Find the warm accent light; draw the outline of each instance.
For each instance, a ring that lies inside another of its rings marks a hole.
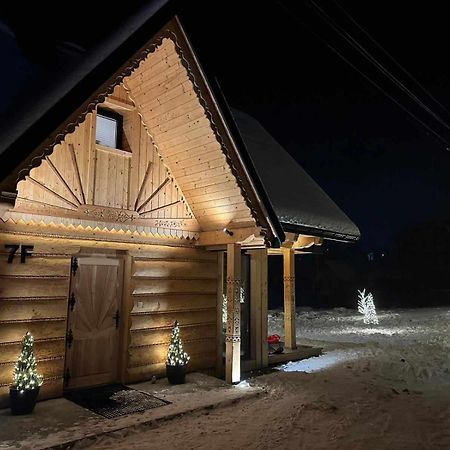
[[[234,233],[232,231],[225,227],[223,230],[223,232],[229,235],[229,236],[233,236]]]

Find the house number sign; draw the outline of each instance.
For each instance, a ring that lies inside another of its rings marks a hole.
[[[17,251],[20,247],[20,262],[25,264],[27,256],[31,256],[31,252],[33,251],[34,247],[33,245],[5,245],[5,248],[9,250],[9,252],[7,261],[10,265],[12,263],[15,255]]]

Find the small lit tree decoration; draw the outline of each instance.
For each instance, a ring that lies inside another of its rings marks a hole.
[[[370,292],[366,294],[365,288],[362,292],[358,290],[358,311],[365,316],[363,320],[365,324],[378,324],[379,322],[377,316],[376,309],[374,303],[373,295]]]
[[[222,325],[224,330],[226,329],[227,315],[227,297],[226,293],[223,293],[222,306]],[[240,290],[240,303],[243,304],[245,303],[245,289],[241,285]]]
[[[34,353],[34,339],[30,332],[27,332],[24,336],[22,342],[22,351],[15,366],[14,373],[14,379],[12,387],[20,391],[25,390],[30,390],[35,389],[41,386],[43,382],[42,376],[38,374],[36,366],[36,361]]]
[[[190,359],[190,356],[184,351],[180,336],[179,324],[176,320],[172,332],[171,341],[169,345],[167,359],[166,364],[172,366],[182,365],[186,365]]]

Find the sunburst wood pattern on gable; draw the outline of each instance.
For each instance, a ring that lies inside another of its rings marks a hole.
[[[198,229],[198,225],[180,189],[157,151],[143,125],[140,117],[121,86],[117,86],[113,93],[105,102],[107,106],[116,104],[123,106],[123,145],[121,150],[101,146],[95,142],[95,130],[96,112],[88,114],[85,121],[77,127],[74,133],[68,134],[63,142],[55,147],[53,153],[45,158],[40,166],[31,170],[25,180],[18,183],[18,195],[13,212],[46,215],[52,218],[56,217],[75,218],[82,220],[116,223],[151,228],[172,228],[185,229],[190,232]],[[181,237],[193,237],[185,234]]]
[[[132,74],[124,79],[124,83],[158,149],[177,180],[194,214],[203,230],[215,230],[220,229],[232,222],[254,223],[254,220],[218,141],[210,122],[198,97],[188,71],[172,39],[165,38],[160,46],[144,60]]]

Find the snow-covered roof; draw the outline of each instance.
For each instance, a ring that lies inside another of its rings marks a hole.
[[[339,240],[352,241],[359,239],[360,235],[359,229],[283,147],[271,136],[257,120],[247,114],[232,108],[231,111],[245,145],[277,216],[284,230],[325,237]]]

